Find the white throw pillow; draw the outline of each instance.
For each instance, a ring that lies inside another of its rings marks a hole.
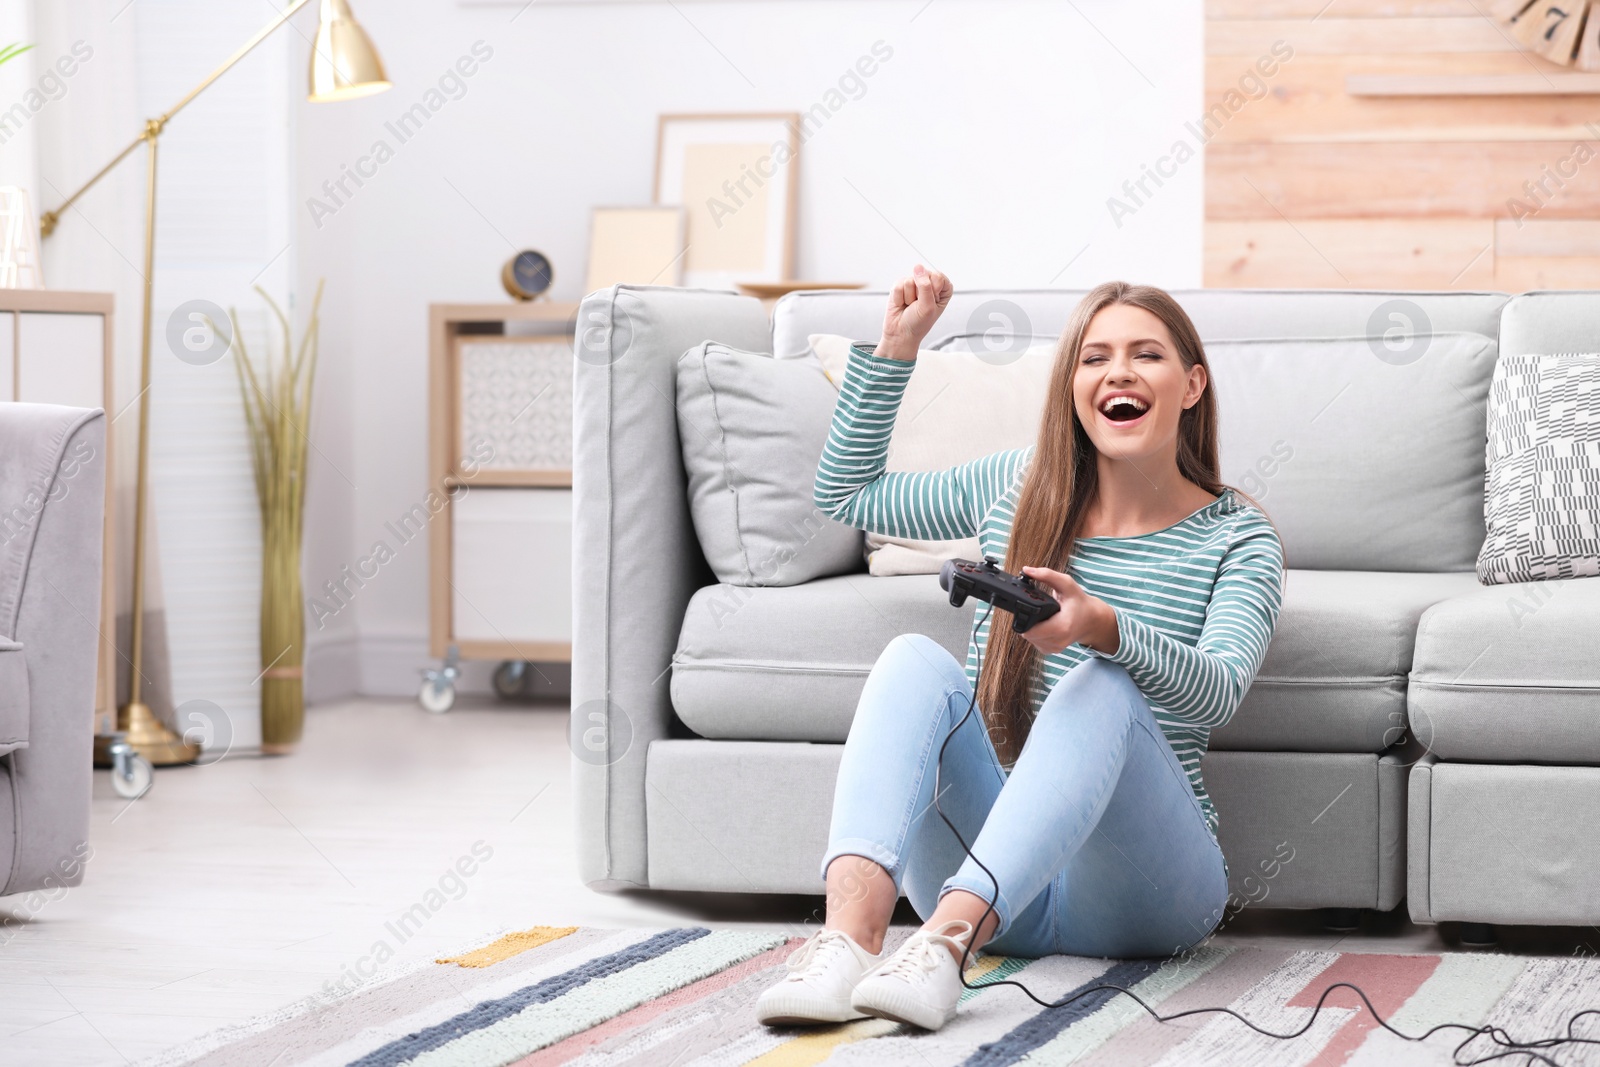
[[[949,468],[996,452],[1030,446],[1036,441],[1055,355],[1055,342],[1037,344],[1012,356],[956,351],[921,350],[904,392],[891,437],[887,465],[889,471],[929,471]],[[953,558],[977,559],[981,550],[977,537],[948,541],[927,541],[883,536],[869,531],[865,539],[870,574],[879,575],[938,573],[943,560]],[[852,339],[839,335],[812,334],[808,341],[835,389],[842,383]]]
[[[1490,584],[1600,576],[1600,353],[1502,355],[1495,369],[1489,398],[1485,508],[1486,537],[1475,566],[1481,583]]]

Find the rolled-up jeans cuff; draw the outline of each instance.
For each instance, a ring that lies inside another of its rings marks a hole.
[[[825,881],[829,865],[840,855],[855,855],[865,857],[885,869],[891,876],[898,894],[901,884],[900,858],[887,850],[880,843],[866,839],[846,839],[831,843],[821,862],[821,874]]]
[[[998,925],[988,941],[992,942],[1002,936],[1011,926],[1014,916],[1014,911],[1002,892],[996,899],[994,885],[985,877],[971,877],[958,872],[945,881],[940,890],[939,899],[953,890],[963,890],[985,901],[994,900],[994,911],[998,918]]]

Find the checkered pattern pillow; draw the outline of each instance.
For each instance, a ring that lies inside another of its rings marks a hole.
[[[1478,578],[1486,584],[1600,576],[1600,353],[1503,355],[1496,366],[1488,406],[1486,519],[1487,535],[1476,563]]]

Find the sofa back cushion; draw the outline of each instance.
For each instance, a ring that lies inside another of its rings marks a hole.
[[[1503,294],[1318,291],[1177,290],[1172,293],[1189,313],[1206,344],[1218,390],[1221,479],[1259,498],[1283,536],[1288,565],[1299,569],[1471,571],[1483,536],[1485,402],[1495,359]],[[962,335],[987,334],[1006,327],[1022,338],[1059,333],[1083,291],[957,292],[925,344],[932,349]],[[885,293],[811,292],[785,296],[774,311],[774,353],[780,358],[810,358],[809,333],[837,333],[872,340],[880,329]]]
[[[1496,354],[1495,341],[1479,334],[1435,334],[1406,359],[1389,362],[1376,357],[1368,339],[1212,340],[1206,346],[1218,402],[1220,462],[1223,477],[1259,500],[1280,530],[1288,566],[1304,569],[1403,571],[1471,570],[1483,538],[1484,433],[1486,399]]]
[[[863,534],[827,516],[813,504],[815,476],[838,394],[815,360],[784,360],[708,342],[687,350],[679,360],[676,383],[679,436],[693,522],[705,557],[720,582],[740,586],[785,586],[863,569]]]
[[[1509,299],[1501,314],[1499,335],[1501,351],[1511,353],[1530,353],[1593,352],[1600,348],[1600,291],[1590,290],[1528,292]]]

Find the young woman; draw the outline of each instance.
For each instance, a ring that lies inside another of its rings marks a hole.
[[[788,976],[761,994],[757,1014],[770,1025],[838,1022],[870,1015],[936,1030],[955,1015],[964,953],[1146,957],[1180,952],[1206,937],[1224,913],[1228,872],[1215,836],[1217,818],[1199,770],[1211,730],[1226,724],[1255,675],[1281,609],[1282,547],[1266,513],[1217,477],[1217,412],[1201,342],[1185,311],[1163,290],[1115,282],[1098,286],[1077,305],[1062,335],[1036,444],[936,472],[884,472],[893,421],[920,344],[953,295],[948,279],[919,266],[892,291],[880,343],[853,346],[815,484],[815,503],[842,523],[890,535],[923,539],[979,538],[984,553],[1047,587],[1061,610],[1019,636],[999,609],[977,628],[964,667],[931,638],[911,633],[891,640],[869,674],[845,745],[822,870],[827,886],[826,926],[790,957]],[[882,944],[901,889],[926,923],[891,954]],[[943,743],[972,703],[978,706],[944,749],[938,804],[998,884],[964,851],[934,808],[935,765]]]

